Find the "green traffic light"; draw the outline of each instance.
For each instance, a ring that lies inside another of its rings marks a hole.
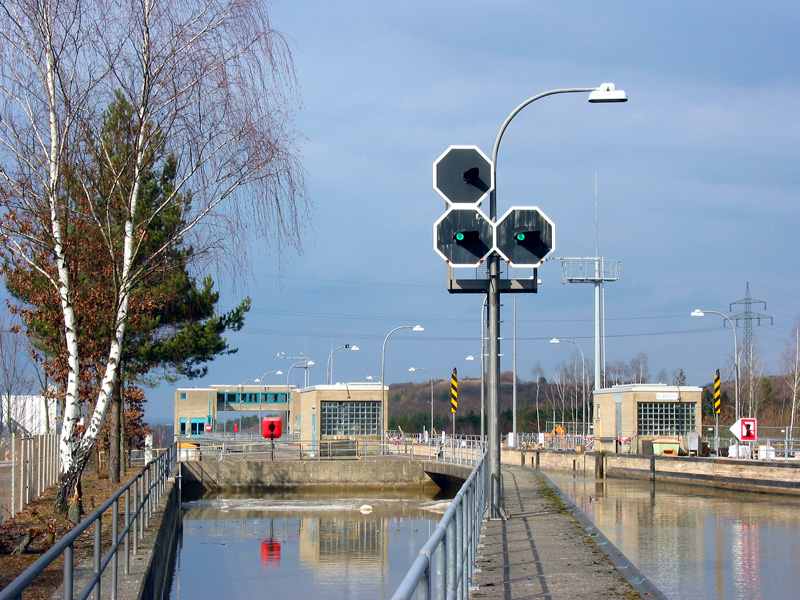
[[[518,242],[521,242],[525,240],[525,236],[526,237],[524,232],[518,232],[515,237]]]
[[[462,232],[457,232],[455,235],[456,242],[457,241],[463,241],[465,238],[465,234]]]

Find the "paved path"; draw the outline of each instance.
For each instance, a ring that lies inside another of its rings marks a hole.
[[[588,522],[581,523],[572,510],[547,484],[544,477],[533,469],[503,465],[502,469],[505,504],[508,520],[491,520],[486,523],[484,547],[477,561],[478,572],[475,577],[477,588],[471,592],[471,599],[542,600],[623,598],[627,599],[648,598],[659,599],[664,597]]]

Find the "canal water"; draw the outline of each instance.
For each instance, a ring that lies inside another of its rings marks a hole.
[[[551,472],[547,475],[621,551],[671,600],[756,600],[800,598],[800,498],[775,494],[759,494],[691,486],[622,479],[597,480],[573,478],[557,472]]]
[[[436,495],[439,489],[432,485],[431,489],[363,494],[332,494],[328,492],[290,493],[259,492],[242,495],[209,495],[183,504],[183,519],[170,595],[170,600],[213,598],[227,598],[241,600],[269,598],[343,600],[362,598],[390,598],[448,506],[451,496]]]

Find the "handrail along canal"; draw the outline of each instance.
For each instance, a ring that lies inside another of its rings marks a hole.
[[[394,594],[391,600],[408,600],[416,596],[420,600],[468,599],[484,515],[487,505],[487,470],[484,454],[460,489],[429,539],[424,545]]]
[[[70,600],[74,599],[74,545],[78,537],[90,528],[94,526],[93,563],[93,573],[77,598],[84,599],[91,595],[95,598],[101,598],[101,579],[107,567],[111,565],[110,597],[116,600],[118,593],[119,552],[121,547],[124,553],[123,570],[126,575],[130,571],[131,541],[133,554],[138,554],[138,544],[166,488],[167,481],[174,472],[177,464],[177,444],[173,444],[145,466],[142,471],[133,477],[104,503],[59,540],[33,564],[0,592],[0,600],[21,600],[23,592],[50,564],[63,554],[63,599]],[[102,555],[102,524],[105,513],[111,508],[112,530],[111,543],[106,553]],[[124,501],[123,516],[124,526],[120,532],[119,508]]]

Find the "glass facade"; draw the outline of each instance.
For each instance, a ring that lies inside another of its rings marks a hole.
[[[690,432],[697,432],[696,415],[696,402],[643,402],[638,404],[638,434],[646,436],[663,435],[685,435]]]
[[[289,394],[286,392],[217,392],[217,402],[231,404],[259,404],[259,398],[261,403],[280,403],[287,404],[289,400]]]
[[[380,435],[380,420],[381,416],[380,401],[355,402],[351,401],[323,401],[320,405],[321,416],[320,421],[320,436],[373,436]]]

